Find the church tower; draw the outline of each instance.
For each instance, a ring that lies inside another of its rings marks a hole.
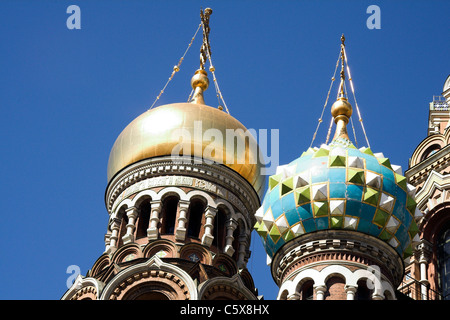
[[[429,123],[427,136],[415,149],[410,159],[409,168],[405,173],[409,183],[417,188],[416,202],[418,207],[425,215],[419,222],[420,236],[420,242],[414,255],[407,261],[406,274],[402,291],[415,299],[425,300],[450,299],[450,113],[450,76],[448,76],[444,84],[442,95],[433,97],[433,101],[429,103]]]
[[[86,299],[109,300],[217,300],[257,300],[257,294],[252,277],[246,268],[250,253],[251,230],[255,223],[254,212],[259,208],[265,181],[260,172],[261,165],[257,143],[245,127],[222,107],[216,108],[206,105],[203,93],[210,86],[205,64],[209,60],[215,86],[217,84],[212,64],[209,40],[209,20],[212,10],[208,8],[201,12],[201,22],[199,27],[203,32],[203,43],[200,56],[200,68],[195,72],[191,82],[193,92],[188,102],[163,105],[151,108],[132,121],[119,135],[111,150],[107,169],[108,183],[105,194],[105,202],[109,217],[105,237],[105,250],[85,277],[79,276],[61,299],[67,300]],[[174,69],[170,80],[179,69],[183,57]]]
[[[336,126],[334,138],[319,147],[311,147],[289,164],[278,167],[275,175],[269,177],[269,187],[262,204],[255,215],[257,221],[254,227],[261,238],[267,253],[273,279],[279,287],[278,300],[397,300],[397,288],[402,280],[404,272],[404,259],[411,255],[418,240],[418,229],[416,221],[422,215],[416,209],[415,188],[408,184],[399,166],[395,166],[381,153],[373,153],[369,146],[357,149],[350,139],[347,130],[354,108],[348,101],[345,82],[347,76],[354,95],[345,50],[345,39],[342,35],[340,62],[341,66],[340,84],[336,101],[330,109]],[[357,115],[359,110],[355,100]]]

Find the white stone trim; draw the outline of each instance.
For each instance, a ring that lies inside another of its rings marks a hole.
[[[180,268],[168,263],[163,262],[160,258],[155,255],[149,259],[145,262],[134,265],[122,270],[105,286],[99,300],[105,300],[109,298],[117,286],[125,280],[131,276],[137,273],[145,271],[154,270],[161,270],[172,273],[178,277],[183,281],[187,288],[189,292],[190,300],[198,300],[198,294],[196,286],[192,279],[185,271]]]
[[[80,290],[85,287],[92,286],[95,288],[96,292],[96,298],[100,300],[100,295],[105,285],[104,283],[94,278],[90,277],[84,277],[80,275],[78,275],[75,280],[71,287],[68,289],[61,299],[62,300],[69,300]]]
[[[345,282],[345,286],[354,287],[358,288],[357,281],[364,279],[369,279],[368,281],[374,284],[374,289],[373,296],[384,297],[384,292],[388,291],[392,297],[395,297],[394,290],[390,282],[385,280],[385,276],[381,274],[381,278],[374,273],[366,269],[358,269],[353,272],[346,267],[340,265],[336,265],[336,261],[329,262],[333,265],[327,266],[320,271],[315,269],[311,269],[312,265],[308,265],[308,268],[295,273],[292,278],[285,281],[281,286],[276,300],[280,300],[282,294],[289,296],[298,293],[301,286],[306,280],[312,280],[315,287],[326,287],[326,283],[328,279],[334,276],[339,276],[343,278]]]
[[[204,294],[208,291],[208,289],[216,285],[224,286],[228,285],[229,286],[237,289],[241,293],[249,300],[256,300],[254,294],[246,287],[241,278],[240,274],[236,274],[230,278],[226,277],[218,276],[220,277],[215,277],[206,281],[199,285],[199,292],[198,297],[203,298]]]

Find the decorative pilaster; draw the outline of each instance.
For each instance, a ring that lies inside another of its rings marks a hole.
[[[150,226],[147,230],[147,236],[149,240],[154,240],[158,239],[159,233],[158,227],[159,221],[159,217],[161,210],[161,201],[152,201],[151,204],[151,209]]]
[[[217,211],[217,208],[215,208],[208,206],[205,213],[206,220],[205,225],[205,232],[202,238],[202,244],[207,246],[209,247],[212,243],[214,237],[212,233],[214,225],[214,219],[216,215]]]
[[[227,221],[226,226],[227,235],[226,236],[226,244],[224,250],[224,251],[227,255],[231,256],[234,254],[235,250],[232,245],[234,239],[233,234],[238,225],[236,220],[232,219],[231,219]]]
[[[135,207],[131,207],[125,210],[128,218],[128,223],[126,226],[127,230],[125,235],[122,238],[124,244],[134,242],[134,235],[135,225],[136,219],[138,215],[138,209]]]
[[[178,203],[179,208],[179,212],[178,223],[175,234],[175,239],[179,241],[184,241],[185,239],[186,234],[186,230],[187,214],[189,206],[189,202],[187,201],[180,200]]]
[[[113,253],[117,247],[117,243],[119,230],[121,221],[119,220],[121,219],[113,218],[111,222],[111,229],[110,244],[108,248],[106,250],[107,253]]]

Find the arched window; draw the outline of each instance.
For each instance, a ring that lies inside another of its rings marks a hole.
[[[219,251],[223,251],[224,247],[225,247],[226,225],[225,226],[226,222],[227,219],[226,214],[223,208],[219,207],[216,216],[214,220],[214,224],[213,233],[214,238],[212,244],[214,246],[216,246]]]
[[[423,161],[440,150],[441,149],[440,145],[436,144],[432,144],[434,145],[429,146],[426,150],[422,155],[420,161]]]
[[[149,201],[143,201],[139,207],[139,215],[137,223],[136,239],[139,239],[147,237],[147,230],[149,226],[149,222],[151,210],[151,206]]]
[[[176,215],[177,215],[178,203],[178,197],[174,196],[169,196],[163,200],[162,209],[162,219],[161,234],[174,234]]]
[[[355,300],[371,300],[371,291],[367,286],[367,279],[362,279],[357,282],[358,287],[355,296]]]
[[[314,286],[314,281],[312,280],[308,280],[301,286],[300,293],[300,299],[303,300],[313,300],[314,295],[313,284]]]
[[[444,300],[450,300],[450,223],[447,223],[446,227],[444,228],[440,235],[437,246],[437,258],[438,262],[439,282],[439,286]]]
[[[120,216],[121,222],[119,230],[118,247],[122,246],[123,245],[123,241],[122,237],[125,236],[127,230],[128,218],[124,208],[121,208],[118,215],[119,218]]]
[[[188,211],[188,229],[187,233],[188,237],[197,238],[199,238],[200,235],[200,231],[202,223],[202,218],[206,207],[204,203],[204,202],[197,198],[193,198],[195,199],[191,199]]]

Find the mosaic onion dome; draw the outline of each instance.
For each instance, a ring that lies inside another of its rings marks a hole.
[[[195,91],[193,100],[188,103],[178,103],[163,105],[146,111],[131,122],[121,133],[116,140],[110,153],[107,172],[108,183],[123,169],[139,161],[149,158],[171,155],[173,150],[183,143],[183,147],[180,151],[180,155],[200,158],[222,164],[232,169],[249,182],[261,198],[264,188],[265,176],[260,175],[262,165],[258,156],[259,149],[249,147],[256,145],[256,140],[250,135],[243,135],[248,130],[239,121],[224,111],[205,105],[202,92],[207,89],[209,82],[206,71],[199,68],[192,79],[191,84]],[[227,130],[231,130],[237,134],[238,143],[226,144]],[[209,137],[205,132],[210,129],[217,129],[222,136],[222,140]],[[244,147],[244,152],[237,152],[240,141]],[[245,144],[245,138],[254,140],[249,143]],[[180,133],[183,133],[183,139],[180,138]]]
[[[419,239],[416,221],[422,214],[416,207],[414,186],[408,184],[400,166],[393,165],[382,153],[374,153],[368,147],[356,148],[349,139],[346,129],[346,125],[352,112],[351,105],[342,96],[334,104],[331,111],[336,123],[336,133],[331,143],[308,149],[297,159],[286,165],[278,167],[275,175],[270,176],[269,185],[261,206],[255,214],[256,220],[255,229],[261,237],[267,254],[272,258],[280,247],[293,239],[312,232],[329,229],[345,229],[357,231],[379,238],[393,247],[401,257],[411,256],[414,245]]]

